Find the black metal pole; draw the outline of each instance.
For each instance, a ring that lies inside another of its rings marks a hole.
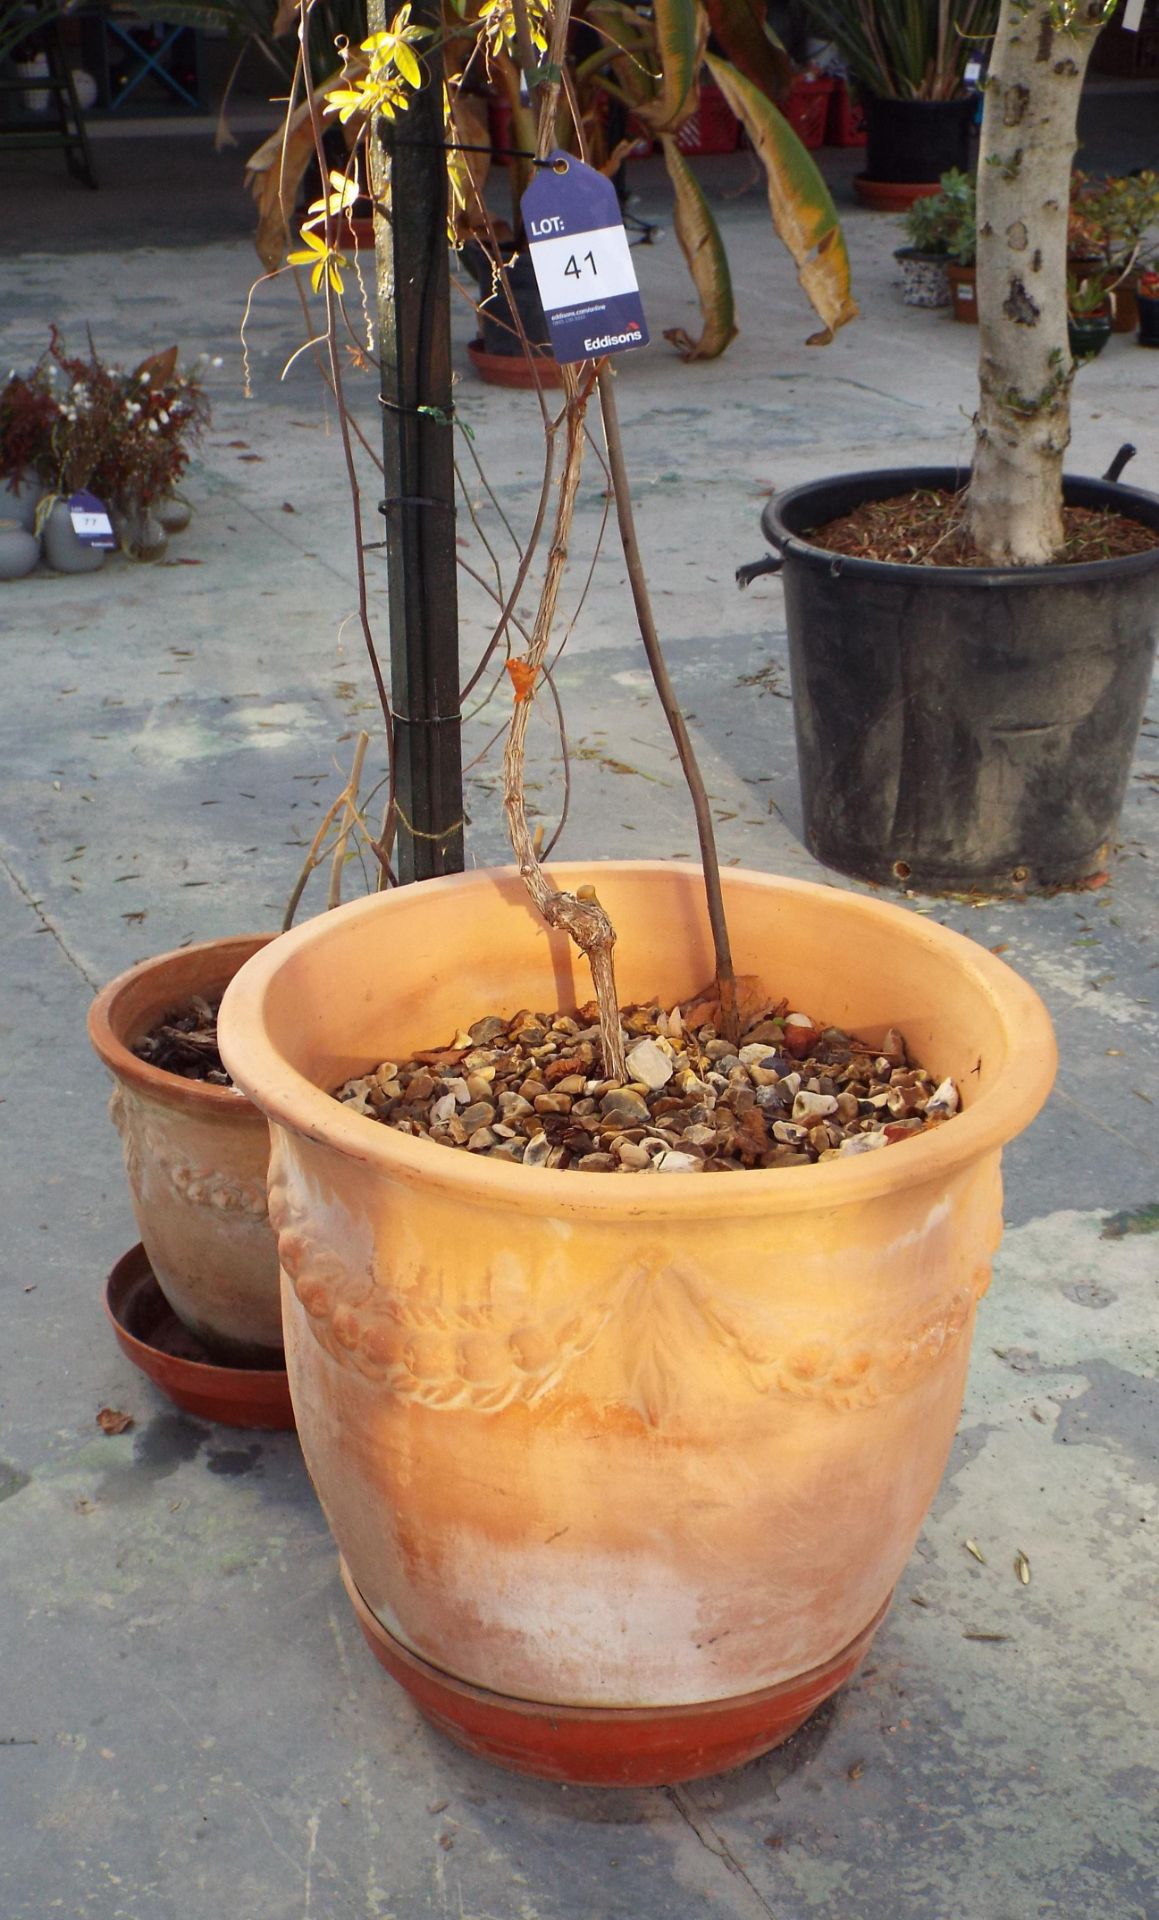
[[[463,868],[463,812],[456,559],[446,168],[439,0],[414,0],[411,21],[434,30],[418,49],[425,81],[394,121],[378,121],[371,188],[390,212],[379,225],[376,265],[380,347],[391,668],[398,818],[396,871],[402,881],[426,879]],[[369,0],[370,31],[384,31],[388,24],[385,0]]]

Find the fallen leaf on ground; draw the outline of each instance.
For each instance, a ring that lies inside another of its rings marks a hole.
[[[105,1406],[97,1413],[97,1423],[106,1435],[118,1435],[135,1426],[135,1417],[121,1410]]]

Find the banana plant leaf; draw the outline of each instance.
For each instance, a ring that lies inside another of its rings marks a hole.
[[[828,344],[838,328],[857,315],[858,309],[852,296],[849,260],[834,204],[820,173],[803,144],[780,111],[730,63],[709,54],[707,64],[727,102],[744,127],[766,172],[769,203],[775,229],[797,265],[799,282],[825,327],[823,331],[809,337],[808,345]]]
[[[277,128],[247,160],[245,178],[260,214],[254,245],[267,271],[275,271],[285,260],[289,216],[295,205],[300,184],[315,153],[314,134],[309,102],[304,100],[294,109],[287,126]],[[344,72],[341,68],[315,89],[314,99],[320,109],[327,90],[339,84]]]
[[[655,0],[654,13],[656,44],[660,62],[660,88],[653,99],[638,109],[640,117],[655,133],[674,132],[692,115],[697,103],[697,79],[707,43],[709,28],[708,16],[696,0]]]
[[[703,0],[713,36],[728,60],[769,98],[777,102],[787,96],[792,78],[792,64],[782,44],[765,22],[765,0]]]
[[[701,336],[696,341],[682,328],[667,329],[664,334],[686,361],[718,357],[736,335],[733,294],[729,268],[721,236],[698,181],[671,134],[661,134],[661,146],[675,196],[675,231],[696,289],[703,320]]]

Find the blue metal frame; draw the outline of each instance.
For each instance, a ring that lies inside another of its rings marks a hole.
[[[163,63],[164,56],[186,29],[180,24],[172,26],[159,46],[154,49],[145,48],[134,36],[134,32],[142,29],[125,28],[106,15],[103,22],[107,32],[115,36],[134,54],[137,64],[131,77],[121,92],[109,102],[109,111],[117,111],[140,83],[151,72],[188,105],[197,109],[200,104],[199,98],[190,93]]]

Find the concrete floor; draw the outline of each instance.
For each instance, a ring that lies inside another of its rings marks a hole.
[[[187,484],[195,520],[158,567],[112,563],[79,581],[43,573],[0,590],[0,812],[5,1234],[0,1785],[3,1920],[572,1920],[706,1920],[1143,1920],[1159,1911],[1155,1856],[1155,1293],[1159,1215],[1159,949],[1153,872],[1159,856],[1159,704],[1145,723],[1107,887],[1018,905],[911,902],[992,947],[1035,984],[1056,1019],[1063,1064],[1050,1106],[1005,1158],[1008,1229],[983,1306],[960,1436],[943,1486],[865,1670],[784,1749],[732,1776],[669,1792],[570,1791],[498,1774],[434,1734],[369,1658],[340,1589],[334,1552],[293,1438],[218,1430],[175,1413],[118,1354],[99,1307],[104,1274],[135,1236],[102,1071],[85,1046],[83,1016],[95,985],[137,959],[191,939],[274,923],[371,699],[356,637],[338,445],[306,358],[280,381],[301,317],[284,281],[259,288],[247,332],[254,398],[243,399],[239,323],[256,262],[241,237],[157,251],[125,220],[72,251],[27,251],[0,267],[0,367],[34,360],[52,320],[125,362],[171,341],[210,354],[214,421]],[[621,407],[661,625],[716,806],[726,860],[826,879],[801,844],[782,602],[775,580],[734,591],[733,567],[761,553],[758,514],[769,489],[843,469],[968,455],[976,336],[943,316],[903,309],[894,280],[892,222],[851,210],[847,227],[864,317],[823,354],[802,345],[809,321],[743,158],[703,168],[725,215],[743,334],[720,363],[685,369],[659,335],[690,320],[688,287],[673,239],[636,254],[656,345],[622,368]],[[627,612],[621,561],[607,546],[561,668],[576,787],[562,854],[671,856],[693,848],[693,831]],[[1159,490],[1159,358],[1118,337],[1076,383],[1073,468],[1100,472],[1123,439],[1141,449],[1127,477]],[[525,525],[537,486],[533,399],[480,387],[466,368],[467,307],[456,312],[457,403],[509,518]],[[471,863],[504,858],[494,751],[469,773]],[[486,600],[463,579],[463,659],[473,660],[488,622]],[[559,807],[559,764],[544,727],[535,772],[547,818]],[[594,462],[584,480],[576,551],[597,532],[603,502]],[[637,171],[642,210],[666,219],[662,180],[649,165]],[[469,723],[469,759],[501,724],[503,702]],[[132,1431],[106,1439],[95,1417],[108,1404],[134,1415]],[[356,405],[372,431],[375,391],[364,381]],[[853,162],[829,157],[843,201]]]

